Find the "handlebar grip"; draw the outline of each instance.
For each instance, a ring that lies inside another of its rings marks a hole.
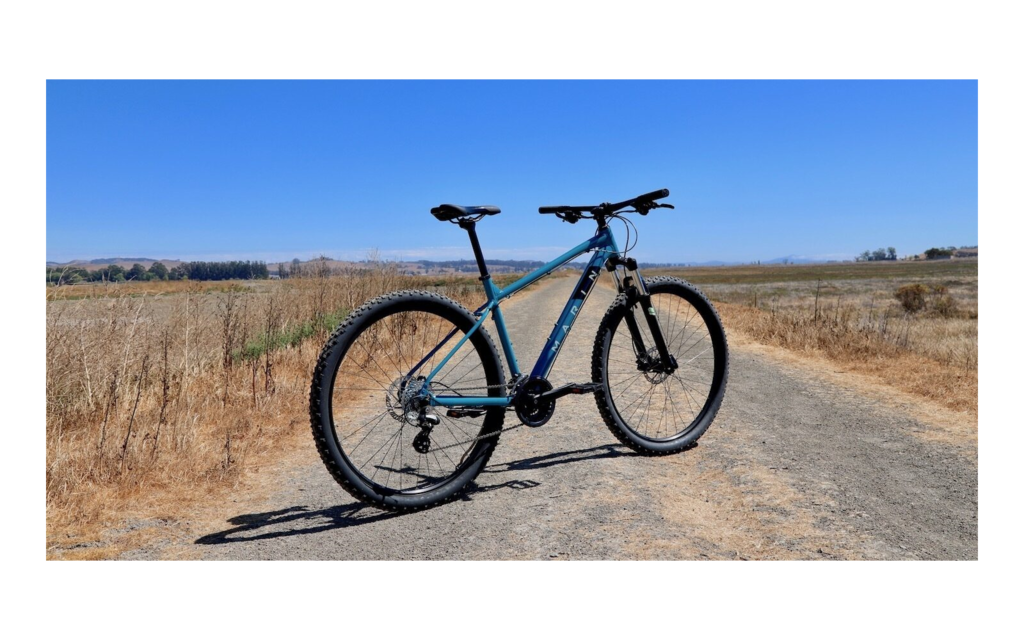
[[[662,189],[657,191],[652,192],[639,196],[634,200],[655,200],[664,198],[669,196],[669,189]]]
[[[539,213],[544,214],[557,213],[567,208],[566,206],[543,206],[538,209]]]

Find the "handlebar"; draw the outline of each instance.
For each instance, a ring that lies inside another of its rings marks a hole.
[[[582,213],[591,213],[597,216],[607,215],[628,207],[633,207],[644,216],[651,209],[660,207],[675,208],[669,204],[659,204],[655,201],[669,196],[669,189],[661,189],[631,199],[616,203],[603,203],[599,205],[587,206],[571,206],[563,205],[539,207],[538,211],[542,214],[555,214],[574,223],[580,218]]]
[[[629,206],[633,206],[638,203],[645,202],[652,202],[669,196],[669,189],[662,189],[660,190],[651,192],[626,201],[610,205],[606,204],[601,205],[606,211],[610,213]]]
[[[580,213],[585,212],[590,212],[597,207],[591,206],[569,206],[562,205],[558,206],[543,206],[538,209],[539,213],[544,214],[553,214],[571,212],[576,212]]]

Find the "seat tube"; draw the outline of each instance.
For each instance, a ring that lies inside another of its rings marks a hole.
[[[459,226],[467,231],[480,273],[480,277],[488,302],[486,306],[491,308],[493,315],[493,319],[510,372],[514,375],[519,375],[519,368],[498,301],[499,292],[495,286],[489,274],[475,228],[475,222],[471,220],[459,221]]]
[[[493,310],[493,318],[509,370],[513,377],[518,377],[520,372],[512,344],[506,327],[504,318],[499,306],[496,304]]]

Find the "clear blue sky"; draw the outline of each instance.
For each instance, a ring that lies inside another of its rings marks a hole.
[[[936,246],[977,244],[977,83],[972,81],[584,82],[214,82],[49,81],[47,85],[47,261],[118,256],[197,259],[306,259],[322,252],[337,258],[360,259],[373,247],[390,257],[439,259],[471,256],[464,232],[430,217],[429,208],[443,202],[499,205],[504,212],[479,226],[485,255],[495,258],[550,258],[593,233],[591,224],[569,225],[535,212],[540,204],[594,204],[669,187],[676,210],[660,210],[636,221],[640,231],[638,259],[663,262],[748,261],[789,256],[844,259],[871,247],[895,246],[901,255]]]

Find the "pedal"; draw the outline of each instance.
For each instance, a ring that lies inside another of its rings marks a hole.
[[[485,414],[487,410],[473,409],[450,409],[446,412],[448,417],[457,418],[474,418],[479,417]]]

